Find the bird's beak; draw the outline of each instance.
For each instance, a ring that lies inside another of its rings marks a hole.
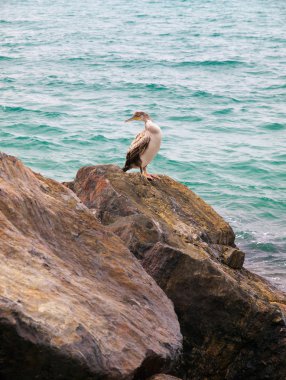
[[[134,116],[132,116],[132,117],[126,120],[125,121],[125,122],[129,122],[133,120],[134,120]]]

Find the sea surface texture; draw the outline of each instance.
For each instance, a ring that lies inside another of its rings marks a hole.
[[[164,137],[161,151],[149,168],[151,172],[167,174],[182,182],[201,196],[231,223],[236,233],[238,245],[247,252],[246,266],[286,290],[286,206],[285,202],[286,160],[286,0],[211,0],[137,0],[80,0],[1,0],[0,9],[0,150],[18,157],[34,170],[60,181],[72,179],[80,166],[104,163],[123,165],[126,151],[133,138],[144,126],[137,122],[124,124],[124,120],[136,110],[145,110],[162,128]]]

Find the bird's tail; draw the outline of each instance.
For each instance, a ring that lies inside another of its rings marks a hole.
[[[127,167],[126,165],[122,168],[123,172],[129,171],[128,170],[130,169],[128,165]]]

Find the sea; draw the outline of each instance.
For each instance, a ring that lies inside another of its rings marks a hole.
[[[35,171],[60,181],[73,180],[78,169],[84,165],[107,164],[123,165],[126,151],[133,138],[144,126],[138,122],[123,123],[136,110],[147,111],[164,132],[161,150],[150,166],[150,172],[166,174],[183,183],[198,194],[229,222],[235,231],[237,245],[246,252],[246,267],[268,279],[282,290],[286,290],[286,25],[286,0],[104,0],[0,0],[0,150],[16,156]]]

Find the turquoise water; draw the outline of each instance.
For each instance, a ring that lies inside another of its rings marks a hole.
[[[150,167],[150,171],[167,174],[183,182],[206,200],[231,223],[237,234],[237,242],[247,253],[246,266],[286,289],[286,219],[285,191],[286,131],[286,2],[282,0],[223,1],[191,0],[126,1],[122,0],[56,0],[2,0],[0,6],[0,150],[17,156],[33,169],[58,180],[70,180],[81,166],[90,164],[111,163],[123,165],[125,152],[134,135],[140,131],[141,124],[124,124],[123,120],[136,110],[146,110],[162,128],[164,137],[161,152]]]

